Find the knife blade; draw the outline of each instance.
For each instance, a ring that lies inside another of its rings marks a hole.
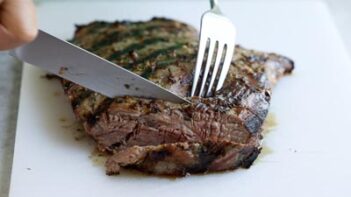
[[[10,51],[10,55],[30,64],[37,66],[51,73],[73,82],[111,98],[121,96],[132,96],[148,98],[156,98],[178,103],[189,102],[185,99],[154,83],[124,68],[106,60],[90,52],[76,46],[70,43],[55,37],[39,29],[38,37],[33,42],[29,43]]]

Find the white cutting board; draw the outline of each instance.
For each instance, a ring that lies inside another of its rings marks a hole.
[[[90,157],[92,149],[92,142],[88,140],[75,141],[74,118],[69,104],[57,82],[39,78],[44,73],[36,68],[28,65],[24,66],[10,194],[10,197],[34,196],[39,197],[86,196],[84,197],[108,196],[165,196],[169,197],[178,196],[238,196],[245,197],[252,196],[269,197],[282,196],[286,197],[335,196],[342,197],[351,196],[351,158],[350,154],[351,124],[351,63],[326,6],[318,2],[293,2],[289,3],[269,2],[234,2],[222,0],[221,5],[224,12],[231,18],[238,28],[238,42],[245,47],[277,52],[288,56],[295,60],[296,68],[293,75],[280,81],[273,94],[271,111],[275,114],[278,127],[265,137],[264,145],[267,153],[259,157],[251,169],[173,179],[123,173],[119,176],[105,176],[103,166],[97,165]],[[62,38],[69,38],[73,33],[73,23],[84,23],[94,20],[148,19],[155,15],[176,18],[198,26],[201,13],[208,8],[207,1],[121,1],[105,3],[53,3],[41,4],[38,10],[41,28]]]

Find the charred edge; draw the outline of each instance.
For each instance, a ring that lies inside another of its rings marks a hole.
[[[104,28],[108,26],[109,24],[108,22],[102,21],[97,21],[93,22],[91,25],[87,26],[89,27],[88,32],[88,34],[93,33],[95,33],[102,28]]]
[[[74,83],[67,81],[63,79],[62,79],[61,83],[62,83],[65,94],[66,93],[74,86]]]
[[[174,22],[174,20],[163,17],[154,17],[149,21],[145,21],[139,20],[139,21],[123,20],[118,20],[113,22],[112,25],[127,25],[131,24],[136,25],[144,24],[151,21],[154,22]]]
[[[249,118],[245,120],[243,120],[244,126],[247,132],[251,134],[254,134],[260,131],[261,125],[262,125],[264,120],[261,119],[257,114],[253,113],[250,109],[246,108],[242,108],[247,110],[254,115],[252,116],[254,117]],[[268,110],[266,110],[266,114],[268,114]]]
[[[253,147],[249,147],[251,148],[245,148],[242,150],[241,150],[240,154],[244,155],[244,157],[242,161],[241,162],[240,166],[247,169],[251,166],[256,159],[260,153],[261,152],[261,148]]]
[[[291,68],[286,69],[284,73],[284,74],[288,74],[292,73],[293,69],[294,71],[295,65],[294,61],[288,58],[287,59],[287,60],[291,66],[289,67]]]
[[[81,25],[75,24],[75,30],[74,34],[76,35],[77,34],[82,30],[84,29],[89,25],[91,24],[85,25]],[[69,42],[71,42],[70,40]],[[72,40],[73,42],[73,39]]]
[[[155,17],[151,18],[151,21],[158,21],[167,23],[172,22],[176,22],[172,19],[171,19],[163,17]],[[184,26],[188,26],[186,24],[178,22],[180,24]]]
[[[88,33],[93,33],[97,32],[95,31],[104,27],[106,27],[111,23],[104,21],[96,21],[86,24],[75,24],[75,29],[76,27],[75,34],[76,34],[80,33],[78,32],[84,29],[88,28]]]
[[[204,145],[203,145],[197,154],[198,156],[198,163],[195,165],[185,170],[188,172],[195,173],[200,173],[205,172],[207,171],[209,166],[217,157],[219,155],[224,151],[212,144],[206,144]]]
[[[157,151],[153,151],[149,153],[147,157],[152,161],[154,161],[155,162],[164,160],[165,158],[172,155],[172,153],[167,150],[161,150]]]
[[[51,79],[60,80],[62,79],[58,76],[53,74],[47,74],[42,77],[46,78],[48,80],[53,80]]]

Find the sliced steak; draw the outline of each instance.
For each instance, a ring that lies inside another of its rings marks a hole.
[[[240,167],[248,168],[256,158],[260,151],[261,127],[267,115],[271,96],[271,89],[280,77],[292,72],[294,66],[290,59],[273,53],[266,53],[245,49],[237,45],[227,79],[223,88],[210,98],[191,97],[192,104],[177,104],[162,100],[131,97],[119,97],[110,99],[68,81],[62,80],[64,89],[70,100],[74,111],[78,119],[83,123],[85,130],[96,142],[99,149],[111,155],[106,164],[107,174],[118,174],[120,167],[133,168],[150,173],[166,175],[181,175],[211,171],[219,171],[233,169]],[[188,96],[193,78],[192,73],[196,60],[197,40],[198,34],[194,28],[181,22],[162,18],[155,18],[146,22],[130,22],[126,21],[110,23],[106,22],[95,22],[82,26],[78,26],[74,37],[71,42],[132,71],[164,87],[181,96]]]
[[[234,169],[240,167],[248,168],[256,158],[260,152],[258,148],[250,145],[240,144],[228,142],[222,142],[216,143],[208,142],[204,143],[182,142],[170,143],[154,146],[135,146],[119,151],[108,159],[106,164],[107,168],[107,174],[114,174],[119,173],[120,166],[124,167],[135,168],[145,172],[165,175],[185,175],[188,173],[200,173],[208,171],[218,171]]]

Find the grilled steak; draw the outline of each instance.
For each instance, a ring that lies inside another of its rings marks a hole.
[[[293,62],[289,59],[280,55],[248,50],[237,45],[229,73],[223,88],[210,98],[191,97],[192,104],[177,104],[162,100],[131,97],[121,97],[110,99],[68,81],[62,80],[64,89],[70,100],[74,111],[78,119],[83,123],[86,133],[96,141],[98,149],[110,155],[106,163],[107,175],[118,174],[121,167],[138,169],[145,172],[163,175],[184,175],[188,173],[200,173],[210,171],[222,171],[241,167],[248,168],[260,153],[261,127],[267,115],[271,96],[271,89],[279,78],[293,71]],[[161,18],[155,18],[146,22],[94,22],[82,26],[78,26],[74,37],[71,42],[138,74],[168,89],[177,94],[185,97],[189,94],[193,77],[192,73],[196,59],[198,33],[193,27],[177,21]]]

